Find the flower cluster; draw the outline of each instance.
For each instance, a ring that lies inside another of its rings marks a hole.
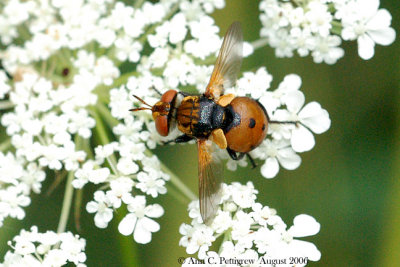
[[[198,253],[198,259],[214,258],[205,262],[211,263],[220,263],[219,257],[227,259],[251,259],[254,265],[240,265],[243,266],[274,266],[266,265],[269,261],[279,259],[286,259],[286,266],[294,266],[289,263],[289,257],[302,257],[312,261],[318,261],[321,255],[315,245],[309,242],[296,239],[302,237],[315,235],[319,232],[320,224],[311,216],[302,214],[295,217],[293,226],[289,228],[276,213],[274,209],[256,202],[257,191],[250,181],[245,185],[236,182],[229,185],[223,184],[223,192],[220,207],[214,220],[210,226],[203,224],[200,214],[198,201],[192,202],[189,206],[189,215],[192,219],[191,224],[182,224],[180,228],[181,238],[179,244],[185,248],[188,254]],[[223,239],[218,254],[209,250],[213,242],[222,235]],[[187,267],[191,261],[186,259]],[[307,262],[304,263],[295,266],[304,266]]]
[[[90,213],[95,213],[94,221],[96,226],[100,228],[106,228],[113,217],[114,209],[120,208],[122,204],[127,205],[128,213],[121,221],[118,228],[120,233],[124,235],[129,235],[133,233],[134,240],[139,243],[147,243],[151,241],[151,233],[160,230],[159,224],[150,218],[157,218],[163,215],[164,211],[162,207],[158,204],[147,205],[145,195],[149,195],[155,198],[160,194],[166,194],[165,181],[169,179],[169,175],[161,171],[161,166],[159,161],[156,156],[145,156],[145,145],[139,142],[140,139],[135,142],[132,141],[125,146],[116,142],[108,144],[104,146],[100,146],[95,149],[96,160],[89,160],[76,172],[76,176],[72,184],[75,188],[81,188],[88,182],[95,184],[108,184],[107,190],[99,190],[94,193],[94,200],[87,203],[86,209]],[[115,162],[114,152],[118,152],[120,156],[117,162]],[[111,170],[103,165],[106,161],[111,166]],[[131,136],[140,136],[139,132]]]
[[[45,173],[40,169],[36,163],[29,163],[22,158],[17,158],[11,153],[4,154],[0,151],[0,227],[2,226],[5,218],[9,217],[21,220],[25,217],[25,212],[23,208],[29,205],[31,201],[30,196],[31,192],[39,193],[41,189],[41,183],[45,178]]]
[[[77,235],[73,235],[71,232],[59,233],[48,231],[45,233],[39,233],[37,226],[32,226],[30,231],[21,230],[20,234],[14,237],[12,242],[9,240],[9,246],[13,247],[13,251],[8,251],[5,256],[4,262],[0,264],[1,267],[12,266],[55,266],[53,267],[63,266],[69,263],[73,263],[76,267],[85,267],[86,256],[84,252],[86,244],[85,240]]]
[[[375,44],[388,45],[395,40],[395,30],[390,27],[391,21],[391,14],[385,9],[379,9],[379,0],[297,0],[293,1],[263,0],[260,4],[261,15],[260,19],[263,26],[259,35],[267,38],[267,42],[275,49],[276,57],[292,57],[295,50],[302,57],[311,54],[316,63],[324,62],[328,64],[333,64],[344,55],[344,50],[340,48],[341,40],[352,41],[357,40],[359,57],[366,60],[373,57]]]

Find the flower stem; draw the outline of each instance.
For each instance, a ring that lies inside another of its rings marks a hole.
[[[266,38],[263,38],[259,39],[255,41],[251,42],[252,47],[253,45],[254,50],[256,50],[267,45],[268,43],[268,39]]]
[[[15,106],[16,105],[12,102],[8,100],[3,100],[5,101],[0,101],[0,110],[9,109]]]
[[[117,125],[119,124],[119,120],[118,120],[111,115],[110,111],[106,106],[106,105],[102,103],[98,103],[96,106],[96,108],[99,113],[108,125],[112,128]]]
[[[134,3],[134,8],[137,9],[141,7],[143,5],[144,1],[145,0],[137,0],[135,4]]]
[[[11,140],[9,137],[8,139],[1,143],[0,146],[0,151],[2,152],[6,150],[11,147]]]
[[[334,20],[331,23],[332,26],[331,31],[331,32],[340,36],[342,31],[343,27],[341,23],[341,22]]]
[[[65,191],[63,203],[59,222],[57,229],[57,233],[61,233],[65,232],[69,216],[71,204],[72,203],[73,193],[72,181],[74,177],[74,172],[70,171],[68,174]]]
[[[162,171],[169,175],[171,183],[181,192],[190,200],[192,201],[197,199],[197,196],[180,180],[178,176],[171,171],[166,165],[161,162],[161,167]]]
[[[109,136],[108,138],[107,132],[102,119],[99,115],[98,112],[98,110],[93,107],[91,107],[91,113],[94,118],[96,121],[96,123],[95,130],[99,139],[101,145],[105,145],[110,143]],[[117,161],[115,156],[116,155],[112,154],[108,157],[110,161],[109,163],[114,165],[115,167]]]

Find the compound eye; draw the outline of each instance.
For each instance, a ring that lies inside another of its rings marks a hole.
[[[170,105],[175,98],[177,94],[177,91],[172,89],[167,91],[162,95],[161,100],[161,102],[170,103]]]
[[[166,115],[162,115],[155,118],[155,124],[157,132],[162,136],[167,136],[169,132],[168,118]]]

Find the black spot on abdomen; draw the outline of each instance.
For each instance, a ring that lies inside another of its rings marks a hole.
[[[250,128],[254,128],[256,124],[256,121],[252,118],[250,118],[249,126]]]

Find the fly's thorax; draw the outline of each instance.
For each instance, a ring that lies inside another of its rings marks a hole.
[[[188,96],[184,98],[178,108],[177,113],[177,117],[178,129],[185,134],[199,138],[207,138],[211,133],[215,129],[221,128],[223,124],[225,115],[224,111],[224,107],[220,106],[213,100],[208,98],[203,95],[198,96]]]
[[[194,126],[198,122],[200,106],[200,96],[187,96],[182,99],[179,105],[176,112],[176,118],[178,129],[185,134],[195,137]]]

